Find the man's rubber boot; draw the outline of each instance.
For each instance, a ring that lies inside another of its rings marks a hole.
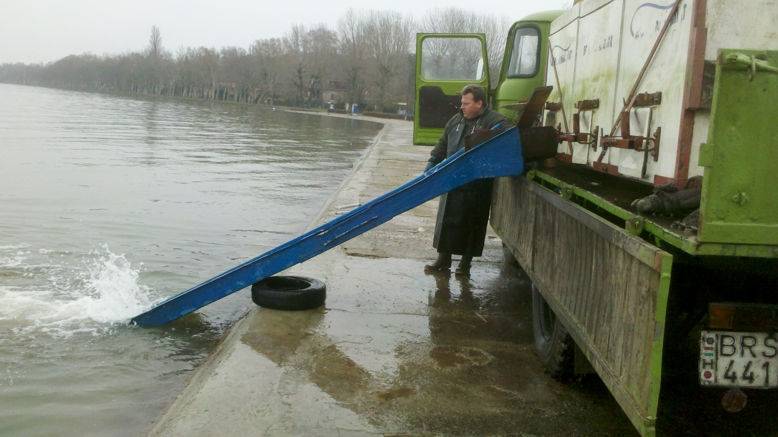
[[[455,275],[460,276],[469,277],[470,273],[470,269],[472,260],[472,256],[464,255],[461,259],[455,272]]]
[[[444,271],[449,270],[451,265],[451,254],[444,252],[440,252],[436,261],[432,264],[425,265],[424,270],[427,273]]]

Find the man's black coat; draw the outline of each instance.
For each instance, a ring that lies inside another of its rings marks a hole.
[[[440,199],[433,244],[438,251],[461,255],[481,256],[483,248],[490,207],[492,184],[492,180],[478,180],[465,185],[444,195]],[[505,121],[503,115],[486,108],[476,119],[466,120],[460,111],[447,122],[443,134],[431,153],[428,167],[437,164],[464,147],[466,138],[480,131],[492,129]]]

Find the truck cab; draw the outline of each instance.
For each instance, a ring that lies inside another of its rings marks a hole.
[[[561,11],[549,11],[530,15],[512,25],[509,31],[503,56],[498,82],[493,93],[492,108],[503,114],[510,120],[515,120],[518,112],[537,87],[543,86],[546,80],[546,67],[548,63],[548,40],[550,23],[561,14]]]
[[[475,33],[439,34],[425,33],[417,34],[416,49],[417,56],[416,71],[414,126],[413,134],[414,144],[425,145],[434,144],[442,134],[445,124],[459,109],[459,93],[466,84],[478,84],[488,91],[491,107],[504,115],[510,120],[514,120],[519,111],[535,89],[543,85],[546,78],[546,66],[548,62],[548,35],[551,21],[563,12],[551,11],[531,15],[513,24],[509,31],[498,77],[492,78],[490,74],[485,34]],[[495,78],[497,87],[491,87]]]

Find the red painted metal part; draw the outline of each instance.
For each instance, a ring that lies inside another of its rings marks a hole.
[[[618,166],[611,164],[604,163],[596,161],[592,163],[592,168],[603,173],[611,174],[612,175],[620,176],[621,174],[618,169]]]
[[[689,55],[683,102],[683,111],[681,119],[677,151],[675,175],[675,182],[678,187],[684,186],[689,175],[694,126],[695,110],[702,107],[702,95],[705,59],[705,54],[707,34],[706,21],[707,0],[696,0],[694,4],[692,30],[689,45]]]

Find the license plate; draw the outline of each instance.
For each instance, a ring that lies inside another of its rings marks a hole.
[[[763,333],[722,331],[702,331],[700,349],[699,373],[701,385],[710,386],[744,387],[755,388],[773,388],[778,387],[778,335],[770,335]]]

